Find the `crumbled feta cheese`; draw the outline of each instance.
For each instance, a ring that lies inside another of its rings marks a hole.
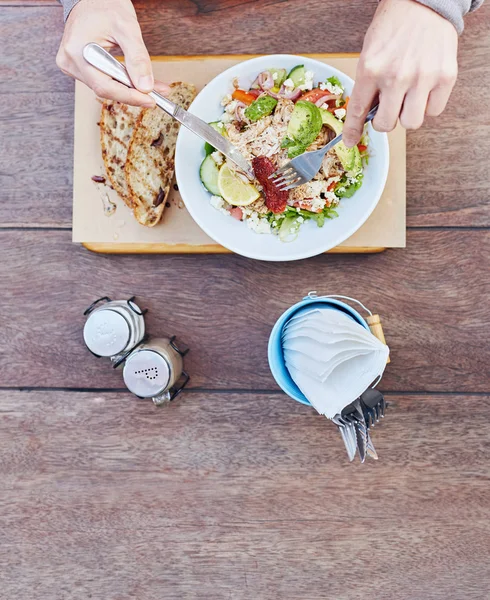
[[[219,196],[213,195],[210,200],[211,205],[217,210],[228,216],[230,216],[230,214],[226,207],[230,206],[225,202],[223,198]]]
[[[222,114],[221,121],[226,124],[229,123],[231,123],[233,120],[233,115],[229,114],[226,112]]]
[[[325,200],[320,197],[312,198],[312,202],[310,210],[313,212],[317,212],[322,211],[325,205]]]
[[[340,181],[340,176],[334,176],[328,178],[326,184],[327,189],[334,183],[336,183]]]
[[[336,189],[336,191],[339,193],[345,193],[346,189],[344,186],[341,186]]]
[[[227,113],[232,114],[234,113],[238,105],[238,101],[237,100],[233,100],[229,103],[228,103],[225,109]]]
[[[314,73],[311,71],[306,71],[305,76],[305,83],[299,87],[302,91],[311,90],[313,87],[313,83]]]
[[[299,216],[297,219],[297,223],[301,224],[304,223],[305,220],[303,216]]]
[[[275,71],[272,75],[274,81],[276,81],[278,78],[278,73],[276,72]]]
[[[346,114],[346,109],[342,108],[340,108],[334,111],[335,116],[339,119],[342,120],[345,118]]]
[[[291,78],[287,78],[283,84],[286,89],[288,89],[293,90],[295,87],[295,85]]]
[[[251,229],[256,233],[261,234],[270,234],[270,225],[266,218],[260,218],[258,213],[255,210],[247,219],[247,226]]]
[[[222,154],[218,151],[212,153],[211,156],[216,164],[219,166],[223,164],[224,160],[224,158]]]
[[[326,189],[325,181],[319,180],[314,180],[305,185],[309,186],[305,190],[307,197],[311,197],[320,196]]]
[[[231,94],[226,94],[223,98],[221,102],[222,107],[223,106],[226,106],[231,103],[233,99],[232,98]]]
[[[330,92],[331,93],[336,95],[340,95],[344,93],[341,87],[334,85],[330,82],[326,81],[328,82],[322,83],[321,82],[319,86],[321,90]]]
[[[337,201],[337,198],[334,192],[332,191],[327,191],[325,194],[325,198],[326,204],[331,205],[332,203]]]

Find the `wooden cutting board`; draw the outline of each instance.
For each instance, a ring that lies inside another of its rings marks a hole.
[[[163,254],[190,253],[225,253],[229,252],[206,235],[193,220],[186,209],[175,184],[172,189],[162,222],[154,228],[145,228],[137,223],[131,212],[108,185],[94,183],[91,177],[95,175],[105,175],[101,153],[98,123],[100,112],[100,105],[92,91],[77,81],[75,99],[74,183],[73,212],[73,241],[81,243],[91,251],[105,253],[159,253]],[[390,169],[386,186],[379,204],[367,222],[350,238],[330,252],[355,253],[367,253],[378,252],[390,247],[405,247],[406,175],[406,149],[405,132],[399,125],[396,130],[389,134],[390,150]],[[167,81],[187,81],[196,85],[198,91],[212,79],[224,70],[253,56],[234,56],[184,56],[154,57],[152,61],[156,78]],[[354,77],[359,55],[345,54],[308,55],[329,64]],[[111,216],[106,216],[104,209],[107,199],[117,207]]]

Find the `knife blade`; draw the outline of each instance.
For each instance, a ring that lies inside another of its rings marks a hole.
[[[188,129],[213,146],[238,166],[249,177],[253,179],[254,175],[252,168],[237,148],[201,119],[172,102],[157,92],[153,91],[147,94],[153,98],[158,106]],[[97,69],[128,87],[134,87],[128,74],[126,67],[99,45],[94,43],[89,43],[84,47],[83,54],[86,61]]]
[[[254,173],[250,165],[237,148],[200,118],[176,105],[176,111],[172,116],[184,126],[210,144],[231,160],[243,171],[251,178],[254,179]],[[157,105],[164,110],[166,109],[160,103],[161,99],[168,101],[158,93],[154,93]]]

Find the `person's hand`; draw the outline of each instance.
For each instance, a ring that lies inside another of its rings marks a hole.
[[[169,89],[167,85],[154,80],[150,58],[144,43],[134,8],[130,0],[81,0],[71,12],[67,20],[63,37],[56,59],[57,66],[66,74],[85,83],[101,98],[110,99],[137,106],[150,107],[156,106],[154,100],[146,94],[154,89],[165,94]],[[119,46],[124,53],[126,66],[135,89],[131,89],[113,80],[87,63],[82,54],[84,46],[90,42],[95,42],[108,50]]]
[[[402,126],[408,129],[417,129],[422,125],[425,115],[439,116],[445,108],[457,77],[457,57],[458,35],[453,25],[435,12],[414,0],[382,0],[366,35],[357,71],[355,86],[348,105],[343,138],[345,145],[351,147],[358,143],[363,131],[364,120],[376,97],[379,96],[379,108],[372,125],[377,131],[388,132],[394,129],[399,118]]]

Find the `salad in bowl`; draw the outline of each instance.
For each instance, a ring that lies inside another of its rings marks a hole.
[[[279,191],[270,176],[291,159],[305,152],[319,149],[342,132],[348,101],[343,84],[337,76],[330,76],[324,81],[316,81],[314,73],[301,64],[293,67],[289,72],[283,68],[270,68],[260,73],[246,90],[237,77],[232,80],[233,91],[220,99],[224,110],[220,118],[210,124],[232,143],[252,165],[255,173],[255,181],[251,182],[237,166],[207,143],[204,149],[206,155],[200,167],[201,181],[210,194],[210,202],[215,209],[247,224],[256,234],[276,234],[282,242],[295,241],[301,227],[306,221],[313,220],[318,227],[323,227],[326,219],[338,218],[337,208],[342,198],[351,198],[362,185],[364,165],[368,163],[368,136],[366,132],[357,147],[347,148],[341,141],[326,155],[320,171],[312,181],[288,191]]]
[[[204,231],[220,244],[243,255],[264,260],[293,260],[319,254],[339,244],[355,232],[369,216],[379,200],[387,177],[389,156],[386,134],[380,134],[367,125],[359,145],[349,149],[341,142],[328,152],[318,173],[312,181],[288,191],[280,191],[270,176],[294,157],[320,148],[342,132],[353,81],[348,76],[328,65],[310,58],[286,55],[255,58],[236,65],[216,77],[200,92],[190,109],[230,141],[252,166],[255,176],[252,180],[231,161],[210,145],[204,144],[189,131],[182,129],[177,143],[176,162],[177,182],[187,209]]]

